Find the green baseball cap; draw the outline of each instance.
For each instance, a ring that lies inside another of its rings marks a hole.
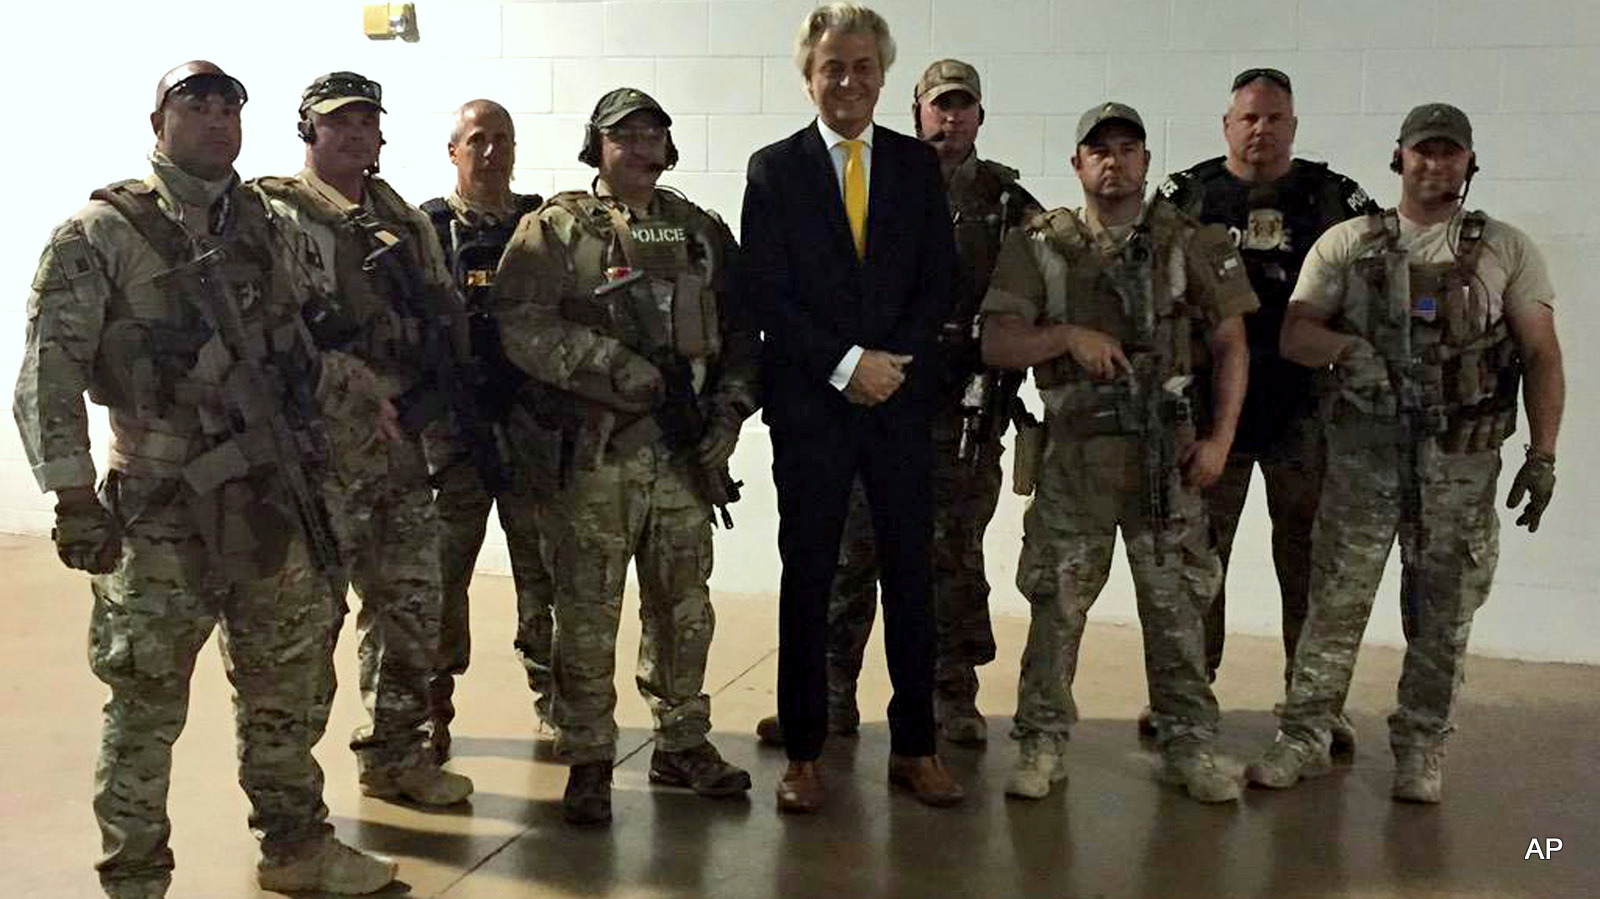
[[[967,92],[975,102],[981,102],[982,98],[980,77],[976,69],[968,63],[953,59],[942,59],[931,64],[923,73],[914,90],[914,100],[920,102],[924,100],[931,102],[941,95],[954,91]]]
[[[1076,131],[1076,144],[1083,144],[1099,126],[1108,122],[1117,121],[1125,122],[1135,127],[1141,140],[1146,139],[1146,130],[1142,119],[1136,110],[1125,104],[1113,101],[1103,103],[1089,109],[1080,117]]]
[[[1404,149],[1409,149],[1422,142],[1434,138],[1444,138],[1467,150],[1472,150],[1472,127],[1466,114],[1457,107],[1444,103],[1430,103],[1415,107],[1406,117],[1400,129],[1399,144]]]
[[[598,101],[590,120],[592,126],[600,128],[610,127],[635,112],[643,110],[652,112],[659,116],[664,127],[671,127],[672,119],[657,101],[644,92],[634,88],[618,88],[607,93]]]

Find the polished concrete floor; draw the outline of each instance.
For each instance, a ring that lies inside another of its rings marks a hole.
[[[772,596],[718,595],[719,629],[709,676],[718,746],[757,781],[749,799],[712,801],[648,784],[649,716],[630,681],[637,623],[625,624],[619,678],[622,741],[612,828],[596,832],[571,831],[558,817],[565,770],[533,736],[531,704],[511,649],[510,581],[485,576],[473,594],[477,661],[460,688],[455,768],[475,778],[478,792],[458,813],[434,814],[360,798],[344,736],[360,719],[349,630],[341,644],[341,688],[329,734],[317,752],[328,774],[327,802],[344,839],[398,857],[403,882],[382,895],[479,899],[538,897],[1151,897],[1600,897],[1600,676],[1594,668],[1474,659],[1447,767],[1447,799],[1441,807],[1398,806],[1388,799],[1390,760],[1382,723],[1398,672],[1398,652],[1373,648],[1364,653],[1349,707],[1363,740],[1354,761],[1327,778],[1286,793],[1249,792],[1239,806],[1203,807],[1152,781],[1154,757],[1134,736],[1133,717],[1145,699],[1138,631],[1130,626],[1094,625],[1086,639],[1078,695],[1084,719],[1073,736],[1070,783],[1046,800],[1022,804],[1000,794],[1015,748],[1005,737],[1026,621],[996,620],[1000,659],[983,670],[983,696],[995,738],[986,750],[947,748],[946,757],[968,785],[970,801],[954,810],[929,810],[885,787],[887,684],[879,657],[870,658],[861,698],[867,723],[858,738],[830,741],[824,758],[830,805],[817,817],[779,817],[771,794],[783,753],[757,747],[751,728],[774,704],[776,606]],[[86,669],[84,636],[89,600],[85,577],[63,570],[46,541],[0,536],[0,565],[12,585],[0,595],[5,682],[0,733],[0,895],[10,899],[88,899],[99,895],[91,864],[99,845],[89,803],[102,689]],[[190,723],[177,747],[171,808],[178,865],[172,897],[267,897],[253,886],[255,851],[238,787],[226,684],[214,649],[208,648],[196,678]],[[1224,746],[1237,766],[1271,737],[1281,655],[1275,640],[1236,637],[1217,688],[1226,712]],[[1551,861],[1527,858],[1530,839],[1563,841]]]

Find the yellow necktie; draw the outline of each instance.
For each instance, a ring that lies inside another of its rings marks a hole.
[[[859,259],[864,259],[866,243],[867,189],[862,154],[864,142],[860,140],[847,140],[840,142],[846,147],[848,154],[844,172],[844,200],[846,212],[855,246]]]

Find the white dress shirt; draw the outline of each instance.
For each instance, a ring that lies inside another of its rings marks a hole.
[[[816,125],[824,143],[828,148],[842,199],[845,187],[845,169],[849,154],[848,148],[841,143],[849,139],[834,131],[818,117]],[[830,376],[829,383],[840,391],[846,389],[863,353],[863,347],[853,345],[841,359]],[[875,125],[869,122],[865,129],[854,139],[863,141],[862,166],[865,185],[870,198],[873,140]]]

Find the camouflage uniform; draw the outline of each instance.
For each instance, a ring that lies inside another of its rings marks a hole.
[[[429,766],[427,684],[438,658],[441,592],[438,529],[421,439],[412,433],[397,442],[380,439],[372,429],[331,421],[330,432],[336,464],[324,491],[343,547],[351,581],[361,601],[357,622],[360,690],[371,722],[358,727],[351,740],[364,780]],[[406,204],[382,179],[368,177],[363,203],[355,205],[308,169],[291,178],[262,178],[254,182],[274,213],[295,224],[296,256],[333,303],[322,318],[331,339],[371,366],[383,395],[398,399],[421,383],[425,369],[418,352],[418,322],[400,312],[398,300],[361,267],[378,239],[355,218],[361,212],[370,225],[400,239],[397,248],[424,278],[424,288],[455,297],[453,283],[426,215]]]
[[[973,459],[961,459],[962,435],[967,416],[960,401],[970,377],[982,370],[970,329],[988,285],[1003,228],[1012,228],[1040,206],[1016,181],[1018,172],[998,163],[980,159],[974,151],[952,174],[946,187],[958,254],[956,305],[941,332],[947,365],[941,404],[933,419],[934,463],[933,595],[937,629],[936,700],[940,705],[971,705],[979,688],[975,668],[993,660],[995,648],[988,608],[989,585],[984,572],[983,534],[997,506],[1002,481],[1000,437],[1008,421],[998,422],[991,436],[979,440]],[[871,520],[865,494],[858,481],[852,491],[829,608],[828,671],[830,721],[837,727],[853,727],[858,718],[855,701],[856,685],[876,611],[878,571]],[[1012,397],[1021,379],[1016,377],[992,386]],[[1009,403],[997,404],[1009,418]]]
[[[723,222],[673,192],[657,188],[645,217],[610,198],[601,181],[598,195],[564,192],[522,222],[503,259],[497,280],[496,307],[507,357],[557,394],[563,409],[559,492],[552,503],[553,570],[556,582],[553,719],[558,732],[556,750],[576,766],[615,758],[615,645],[628,563],[638,564],[643,631],[636,681],[655,718],[657,753],[683,751],[704,744],[711,724],[703,679],[714,619],[706,582],[712,567],[712,507],[702,486],[709,472],[666,444],[656,409],[661,377],[621,324],[624,291],[598,298],[593,291],[633,267],[646,271],[658,305],[665,286],[698,280],[704,290],[678,290],[667,334],[688,362],[703,417],[735,428],[757,408],[757,342],[740,309],[729,302],[725,281],[735,244]],[[691,304],[701,312],[695,329],[680,314]],[[620,217],[630,232],[625,239],[613,227]],[[682,350],[691,340],[700,346],[690,353]],[[721,326],[700,332],[713,318]]]
[[[471,649],[468,589],[485,535],[490,506],[497,507],[511,562],[517,600],[517,628],[513,646],[525,669],[541,723],[550,718],[552,613],[554,587],[540,521],[542,499],[551,490],[512,448],[549,438],[539,420],[538,389],[506,361],[500,348],[498,329],[487,308],[499,259],[520,218],[538,208],[542,199],[536,195],[515,195],[511,212],[481,209],[455,193],[421,205],[433,223],[458,287],[467,301],[475,362],[485,379],[479,390],[480,440],[490,437],[489,446],[473,447],[474,438],[455,427],[447,440],[433,440],[427,448],[437,492],[433,503],[439,520],[443,593],[439,661],[429,686],[433,747],[442,756],[448,752],[454,678],[468,670]],[[479,459],[498,469],[493,489],[485,485]]]
[[[1285,737],[1325,749],[1333,717],[1347,695],[1356,656],[1391,547],[1399,536],[1402,567],[1402,614],[1407,646],[1398,693],[1399,707],[1388,720],[1397,757],[1411,750],[1437,752],[1452,729],[1449,713],[1464,676],[1464,661],[1473,613],[1486,601],[1497,561],[1499,522],[1493,499],[1501,462],[1499,445],[1516,426],[1517,349],[1499,308],[1500,300],[1551,303],[1553,295],[1540,262],[1494,251],[1496,274],[1473,270],[1484,243],[1512,230],[1503,223],[1468,216],[1447,226],[1459,230],[1453,253],[1461,262],[1430,262],[1402,243],[1393,211],[1351,223],[1364,229],[1348,258],[1333,261],[1348,271],[1331,326],[1365,337],[1392,371],[1408,370],[1389,310],[1405,310],[1405,341],[1423,362],[1410,371],[1420,401],[1408,415],[1389,381],[1358,388],[1343,380],[1324,405],[1330,464],[1314,533],[1310,608],[1281,725]]]
[[[122,529],[121,555],[113,572],[94,578],[89,647],[90,668],[108,687],[93,805],[102,833],[104,855],[97,866],[108,896],[163,896],[174,864],[166,806],[173,744],[183,729],[195,656],[218,624],[225,669],[234,689],[241,783],[251,803],[250,826],[270,859],[296,856],[328,838],[322,772],[310,751],[325,729],[333,686],[331,655],[336,612],[325,575],[314,568],[287,508],[285,491],[270,462],[255,466],[244,476],[218,475],[207,452],[233,443],[222,401],[223,379],[232,365],[229,351],[165,274],[210,246],[224,249],[223,287],[240,309],[247,329],[303,334],[298,313],[307,285],[277,255],[269,219],[253,195],[235,189],[237,178],[209,183],[186,173],[156,151],[152,176],[109,189],[135,201],[141,226],[99,198],[56,229],[38,267],[29,298],[27,344],[13,404],[23,443],[41,489],[52,491],[94,486],[83,393],[109,408],[113,442],[101,499]],[[326,357],[322,365],[322,397],[341,395],[339,371],[352,369],[352,359]],[[369,395],[365,406],[327,410],[373,425],[377,405]],[[191,223],[208,222],[220,230],[199,232]]]
[[[1077,716],[1071,693],[1087,613],[1108,578],[1117,529],[1121,529],[1135,585],[1154,720],[1162,747],[1211,741],[1220,717],[1205,675],[1202,619],[1222,573],[1198,492],[1184,485],[1175,465],[1165,471],[1170,513],[1157,534],[1147,500],[1145,449],[1155,437],[1126,420],[1126,407],[1137,404],[1123,383],[1092,382],[1067,354],[1034,368],[1047,413],[1048,439],[1034,497],[1026,513],[1016,584],[1032,606],[1031,623],[1023,658],[1012,737],[1025,744],[1064,740]],[[1145,384],[1164,383],[1197,367],[1190,359],[1205,346],[1198,338],[1217,323],[1257,308],[1242,265],[1223,228],[1199,225],[1163,203],[1146,207],[1153,323],[1149,352],[1134,353],[1135,326],[1112,279],[1112,266],[1129,248],[1131,237],[1115,236],[1091,217],[1063,209],[1044,214],[1008,238],[983,307],[985,315],[1012,314],[1031,322],[1067,323],[1107,333],[1122,342]],[[1177,428],[1173,458],[1193,431],[1164,417],[1162,428]]]
[[[1249,384],[1229,462],[1221,478],[1204,493],[1225,576],[1206,618],[1207,673],[1213,680],[1222,658],[1225,635],[1226,575],[1234,539],[1256,465],[1261,468],[1272,527],[1272,556],[1280,587],[1285,687],[1305,614],[1310,573],[1311,535],[1323,475],[1324,451],[1308,370],[1279,356],[1278,344],[1285,308],[1306,254],[1318,236],[1335,223],[1378,209],[1357,183],[1323,164],[1295,158],[1285,176],[1270,183],[1252,185],[1229,173],[1224,157],[1216,157],[1169,176],[1156,195],[1200,222],[1226,225],[1245,264],[1262,308],[1245,318],[1251,361]]]

